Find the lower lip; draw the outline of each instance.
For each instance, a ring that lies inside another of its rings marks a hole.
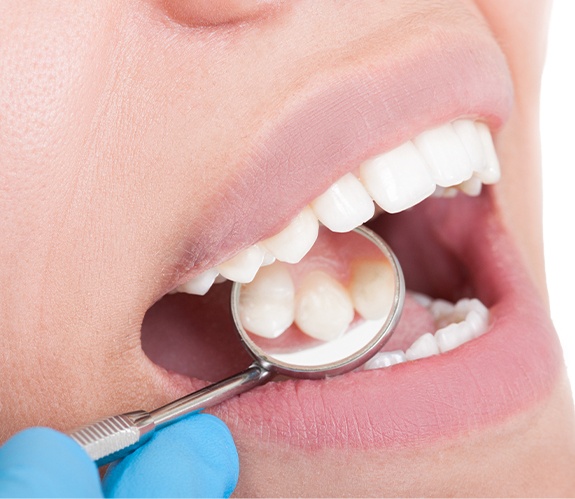
[[[227,421],[236,434],[264,434],[278,441],[305,448],[353,446],[357,448],[400,447],[430,442],[462,432],[490,426],[538,402],[552,390],[562,362],[561,349],[542,301],[524,269],[511,241],[493,214],[486,197],[480,210],[476,210],[467,221],[473,229],[452,233],[443,229],[442,234],[451,238],[446,244],[463,260],[471,271],[477,295],[491,307],[491,328],[485,335],[449,353],[391,367],[386,369],[353,373],[323,381],[293,380],[267,384],[215,408],[213,412]]]

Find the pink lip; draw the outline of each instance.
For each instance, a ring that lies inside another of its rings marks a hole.
[[[377,371],[354,373],[326,381],[290,381],[269,384],[228,402],[215,409],[237,435],[265,434],[267,439],[308,448],[349,445],[360,447],[411,445],[494,423],[526,407],[550,392],[562,362],[560,348],[538,294],[519,263],[512,243],[502,228],[489,197],[479,198],[464,224],[447,223],[436,231],[473,274],[471,278],[478,296],[491,307],[493,321],[489,333],[447,354]],[[342,175],[357,168],[362,160],[397,146],[426,129],[462,116],[485,120],[493,129],[503,123],[510,110],[512,97],[510,81],[504,58],[492,41],[462,35],[441,40],[438,47],[415,47],[410,54],[349,69],[345,73],[310,83],[311,92],[302,89],[252,141],[248,154],[240,157],[236,172],[221,199],[215,201],[193,240],[194,270],[183,270],[180,278],[213,266],[239,249],[279,231],[300,209]],[[462,215],[449,201],[447,212]]]
[[[449,240],[448,245],[473,271],[472,281],[480,298],[490,305],[492,321],[489,331],[483,336],[449,353],[384,369],[348,374],[325,382],[298,380],[268,384],[216,408],[215,413],[233,424],[231,429],[238,434],[264,434],[270,439],[307,448],[353,446],[359,448],[401,446],[424,443],[493,424],[523,410],[550,392],[562,365],[562,354],[557,338],[540,298],[523,268],[511,242],[497,221],[488,199],[479,199],[472,213],[463,217],[469,228],[461,230],[449,219],[437,230]],[[453,218],[466,209],[453,209],[453,200],[449,200],[444,207]]]
[[[337,179],[358,167],[363,160],[391,149],[412,138],[424,130],[460,117],[479,118],[495,129],[504,122],[510,111],[512,100],[512,85],[503,55],[493,41],[484,37],[476,39],[466,33],[439,38],[436,46],[425,45],[402,50],[399,56],[348,67],[341,74],[324,76],[304,87],[253,139],[245,154],[241,155],[220,198],[214,199],[210,209],[190,234],[187,255],[182,263],[179,277],[181,281],[217,264],[242,248],[255,243],[278,232],[308,203],[324,191]]]

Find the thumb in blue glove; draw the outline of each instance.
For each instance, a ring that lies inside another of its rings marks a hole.
[[[0,497],[103,497],[97,468],[90,458],[78,444],[68,436],[48,428],[31,428],[16,434],[0,448]]]
[[[142,447],[122,460],[110,466],[106,474],[103,487],[107,497],[228,497],[233,491],[237,482],[239,469],[237,453],[230,432],[221,420],[207,414],[195,414],[159,431]],[[15,435],[0,450],[0,497],[103,497],[96,466],[76,442],[62,434],[48,428],[32,428]]]
[[[107,497],[229,497],[235,488],[238,479],[239,463],[237,452],[229,430],[221,420],[208,414],[195,414],[157,432],[148,443],[120,461],[110,466],[103,481],[104,490]]]

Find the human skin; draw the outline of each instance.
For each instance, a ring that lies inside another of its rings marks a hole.
[[[280,229],[311,199],[328,187],[337,177],[315,180],[312,197],[263,206],[247,216],[252,232],[232,229],[236,209],[233,182],[246,173],[236,159],[246,157],[265,122],[275,120],[287,103],[300,100],[331,81],[402,56],[430,41],[424,34],[437,25],[447,33],[463,33],[502,50],[513,81],[513,105],[502,119],[478,115],[497,127],[496,144],[503,171],[501,182],[490,189],[496,217],[511,240],[543,307],[548,307],[542,252],[538,126],[539,81],[543,64],[549,5],[545,2],[481,0],[393,1],[199,2],[137,0],[88,2],[4,0],[0,5],[0,270],[1,385],[0,390],[1,442],[22,428],[39,424],[66,430],[105,416],[138,409],[153,409],[190,391],[198,383],[160,369],[140,349],[141,324],[146,311],[175,285]],[[575,494],[575,436],[573,407],[564,367],[558,358],[547,387],[522,400],[520,407],[481,425],[405,446],[301,446],[292,442],[261,438],[255,428],[242,424],[226,405],[217,412],[230,426],[240,452],[241,470],[237,496],[453,496],[558,496]],[[397,126],[418,133],[433,123],[424,111]],[[285,177],[295,183],[301,171]]]

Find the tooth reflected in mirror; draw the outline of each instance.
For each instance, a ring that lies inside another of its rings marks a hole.
[[[345,233],[334,233],[321,226],[317,242],[309,253],[296,265],[277,261],[259,270],[252,282],[240,285],[238,313],[243,328],[251,342],[276,360],[303,365],[338,362],[368,345],[384,326],[390,323],[397,310],[399,284],[395,268],[387,255],[363,233],[356,231]]]

